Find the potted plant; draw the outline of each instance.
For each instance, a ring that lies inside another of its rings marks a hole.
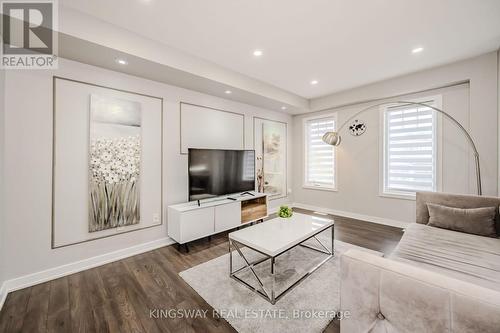
[[[290,218],[293,214],[293,209],[285,205],[282,206],[281,205],[278,212],[278,216],[282,218]]]

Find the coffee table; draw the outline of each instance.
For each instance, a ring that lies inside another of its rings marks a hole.
[[[334,221],[324,217],[295,213],[289,218],[276,218],[233,232],[229,233],[229,253],[230,257],[229,270],[230,277],[254,291],[272,304],[275,304],[278,300],[295,287],[327,261],[334,256]],[[327,255],[324,259],[316,265],[308,270],[297,280],[280,293],[276,295],[275,288],[276,279],[275,262],[277,257],[297,246],[302,246],[306,248]],[[254,267],[270,259],[271,286],[265,286],[262,281],[263,277],[257,274]],[[257,288],[235,275],[249,269],[258,284]],[[331,227],[331,244],[330,248],[323,244],[316,236]],[[245,247],[265,256],[257,260],[251,261],[241,250]],[[243,259],[244,266],[233,271],[233,250]],[[319,247],[303,243],[309,240],[315,240]]]

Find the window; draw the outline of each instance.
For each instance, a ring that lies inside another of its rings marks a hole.
[[[436,191],[437,184],[436,177],[436,155],[437,148],[436,141],[436,130],[437,124],[435,111],[428,107],[417,105],[407,105],[387,106],[384,111],[384,145],[383,194],[414,196],[416,191]],[[438,107],[436,100],[417,101],[433,106]]]
[[[336,185],[335,168],[335,151],[334,147],[323,142],[322,137],[326,132],[334,130],[336,125],[336,115],[331,115],[318,118],[312,118],[304,119],[305,147],[305,172],[304,187],[334,190]]]

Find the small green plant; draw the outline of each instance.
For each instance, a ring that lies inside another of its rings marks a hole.
[[[290,218],[293,214],[293,209],[289,207],[284,205],[279,207],[278,216],[284,218]]]

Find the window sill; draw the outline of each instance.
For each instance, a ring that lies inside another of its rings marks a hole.
[[[394,192],[382,192],[384,193],[379,193],[379,196],[382,197],[396,199],[401,199],[405,200],[414,201],[416,200],[416,194],[411,193],[411,194],[400,193]]]
[[[308,185],[304,185],[301,187],[305,189],[318,190],[323,191],[338,192],[337,188],[329,187],[316,186]]]

